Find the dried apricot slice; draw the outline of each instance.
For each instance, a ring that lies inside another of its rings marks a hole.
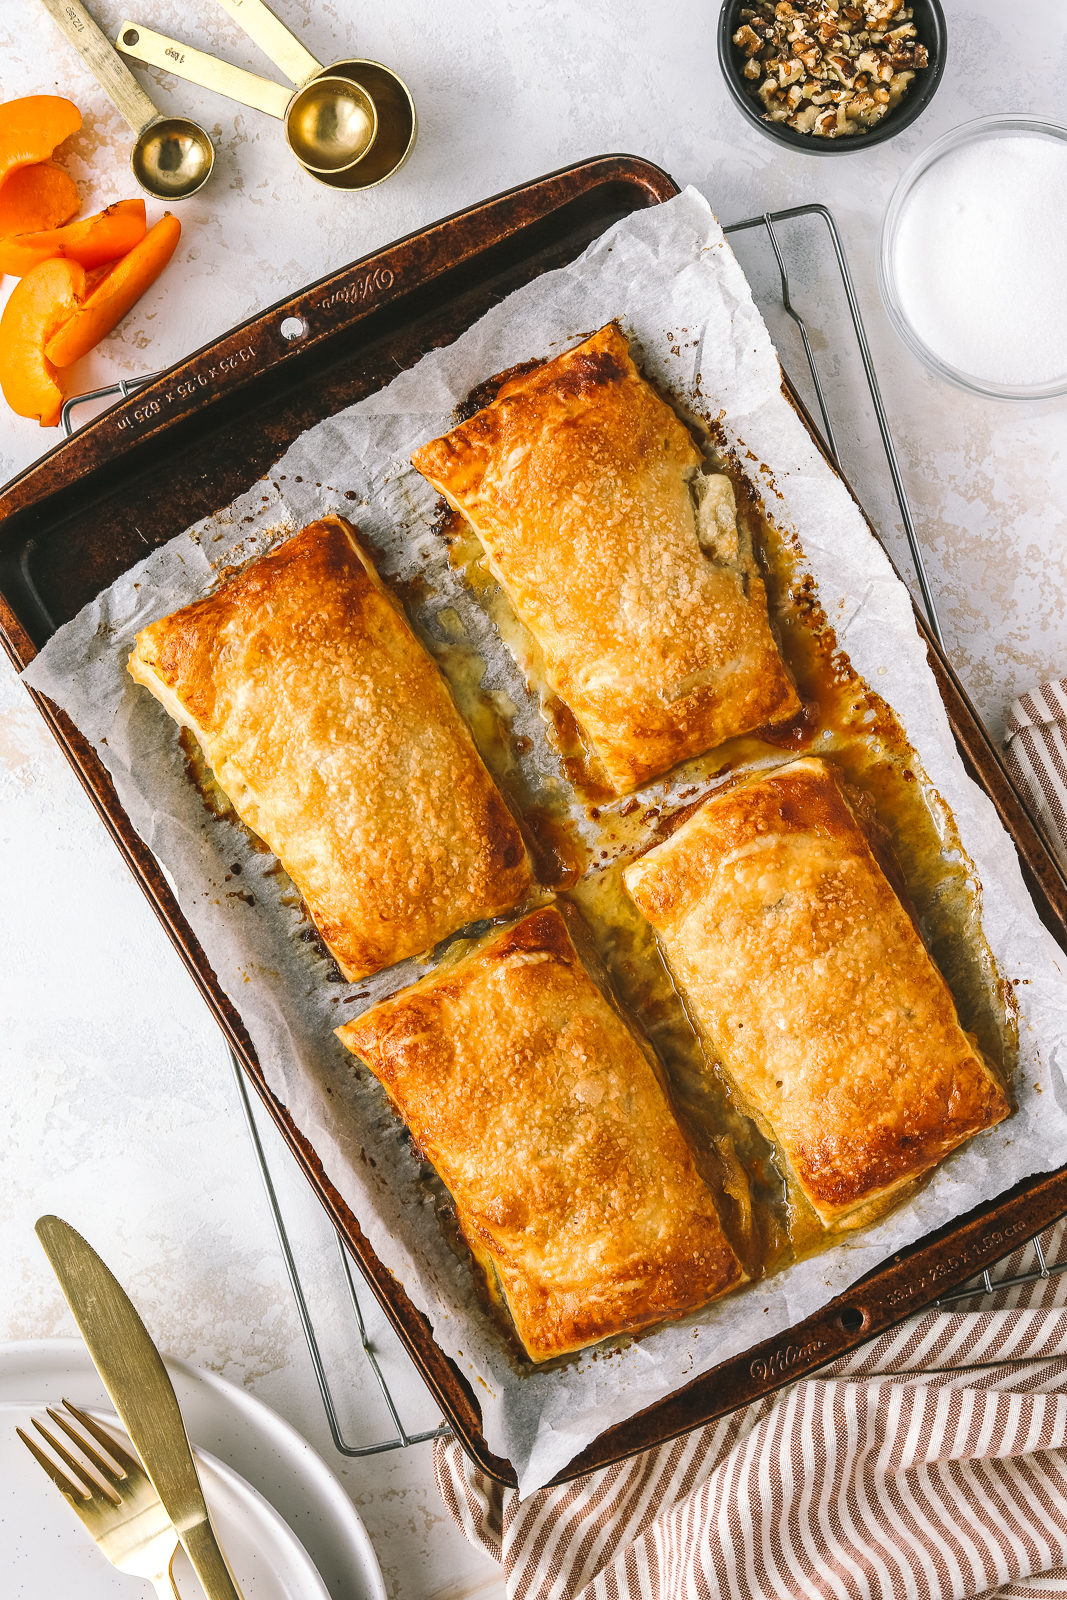
[[[0,105],[0,188],[13,172],[22,167],[39,163],[48,159],[56,147],[81,127],[81,114],[71,101],[59,96],[38,95],[23,97]]]
[[[23,417],[36,418],[42,426],[55,426],[59,421],[63,398],[55,368],[44,351],[49,339],[76,313],[85,293],[85,269],[76,261],[56,257],[38,264],[16,284],[0,319],[0,387],[10,408]]]
[[[75,216],[80,207],[80,198],[74,181],[62,167],[47,161],[20,168],[12,173],[0,189],[0,240],[10,235],[58,228]]]
[[[181,231],[179,221],[167,212],[133,249],[115,264],[68,320],[53,333],[45,348],[45,356],[57,367],[67,367],[92,348],[116,325],[161,273],[176,249]]]
[[[57,229],[17,235],[0,241],[0,272],[21,277],[40,261],[59,256],[76,260],[88,269],[124,256],[146,236],[145,203],[140,198],[115,203],[99,213]]]

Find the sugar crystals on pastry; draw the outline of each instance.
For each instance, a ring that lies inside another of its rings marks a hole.
[[[508,910],[525,897],[532,876],[519,828],[491,779],[436,666],[415,636],[343,518],[323,518],[256,561],[210,596],[161,619],[139,633],[128,669],[199,742],[218,782],[244,820],[280,858],[344,975],[352,981],[429,948],[464,924]]]
[[[419,1145],[451,1192],[463,1235],[507,1308],[529,1356],[537,1362],[687,1313],[739,1284],[744,1275],[645,1051],[588,975],[558,909],[548,907],[488,936],[457,965],[437,972],[338,1029],[338,1036],[378,1076]]]
[[[808,757],[710,798],[669,837],[623,871],[627,889],[656,931],[676,981],[748,1109],[783,1149],[793,1177],[826,1226],[852,1226],[882,1212],[930,1168],[976,1133],[1000,1122],[1011,1110],[1002,1083],[959,1022],[953,998],[906,910],[882,870],[830,764]]]
[[[491,406],[413,453],[413,464],[472,525],[518,616],[540,646],[550,687],[572,711],[617,792],[624,792],[732,737],[795,715],[800,705],[770,630],[764,586],[727,477],[708,473],[686,427],[638,372],[619,327],[611,324],[572,350],[504,384]]]

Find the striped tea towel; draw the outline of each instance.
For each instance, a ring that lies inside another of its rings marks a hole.
[[[1064,1273],[1006,1293],[994,1311],[927,1312],[792,1387],[644,1455],[519,1501],[517,1494],[488,1480],[468,1461],[454,1438],[435,1441],[435,1468],[445,1505],[472,1543],[488,1551],[502,1566],[510,1600],[783,1600],[793,1596],[822,1600],[948,1600],[981,1594],[1022,1600],[1067,1599],[1067,1279]],[[1059,1223],[1040,1240],[1049,1263],[1067,1260],[1067,1224]],[[997,1275],[1012,1276],[1040,1265],[1032,1244],[1017,1252]]]
[[[1067,869],[1067,677],[1044,683],[1013,702],[1007,720],[1006,762],[1007,770],[1061,865]]]

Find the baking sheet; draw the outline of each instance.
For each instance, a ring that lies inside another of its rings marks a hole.
[[[1065,959],[1035,916],[1011,846],[988,801],[963,772],[902,583],[782,394],[777,359],[742,275],[704,199],[691,189],[670,202],[624,219],[567,268],[541,277],[498,306],[453,345],[431,354],[379,394],[309,430],[251,493],[146,558],[57,633],[24,676],[61,705],[99,750],[135,827],[160,859],[221,983],[246,1022],[266,1077],[359,1219],[373,1248],[432,1322],[437,1341],[467,1375],[481,1404],[488,1447],[514,1464],[523,1495],[547,1481],[592,1439],[730,1356],[795,1324],[898,1249],[1031,1175],[1060,1166],[1067,1132]],[[777,524],[796,533],[825,609],[856,670],[898,712],[932,785],[950,806],[981,892],[983,930],[1019,1005],[1018,1110],[1008,1123],[973,1141],[941,1167],[926,1190],[886,1221],[680,1324],[550,1372],[520,1374],[476,1301],[466,1266],[448,1248],[412,1152],[377,1086],[332,1037],[332,1027],[426,971],[414,961],[355,987],[339,982],[313,941],[286,879],[231,821],[209,815],[189,778],[172,721],[124,672],[135,634],[144,624],[208,591],[221,569],[247,559],[323,512],[335,509],[357,522],[432,637],[474,647],[488,662],[483,687],[531,749],[523,759],[532,790],[564,784],[535,703],[477,599],[450,566],[437,529],[436,495],[407,464],[412,447],[452,425],[454,408],[491,373],[565,349],[616,316],[651,376],[721,426],[740,458],[773,465],[757,477]]]

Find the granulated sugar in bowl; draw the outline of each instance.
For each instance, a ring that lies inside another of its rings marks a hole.
[[[935,374],[975,393],[1005,399],[1046,397],[1067,392],[1067,129],[1029,115],[998,115],[967,123],[933,144],[903,175],[889,204],[882,229],[878,264],[880,289],[890,320],[905,343]]]

